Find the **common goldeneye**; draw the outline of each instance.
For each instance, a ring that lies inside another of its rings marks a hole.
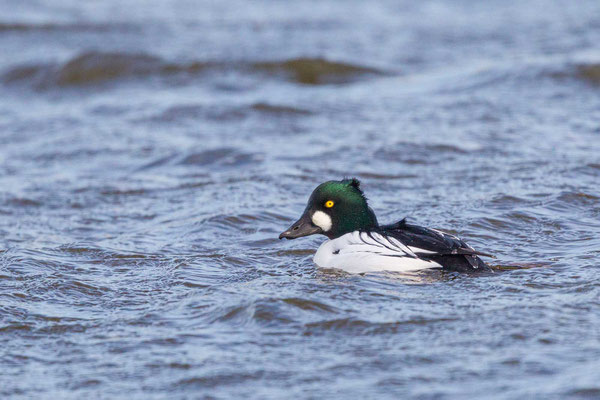
[[[360,273],[376,271],[394,271],[403,272],[437,268],[447,270],[464,272],[488,271],[492,270],[477,256],[490,256],[475,250],[457,237],[447,233],[406,223],[406,219],[394,224],[380,226],[373,211],[368,205],[358,180],[354,178],[340,181],[328,181],[318,186],[311,195],[302,217],[287,230],[280,234],[279,238],[293,239],[314,234],[322,234],[330,238],[319,247],[314,257],[314,261],[319,267],[327,269],[339,269],[353,273]]]

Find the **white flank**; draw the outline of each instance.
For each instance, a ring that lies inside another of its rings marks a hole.
[[[332,221],[330,216],[324,212],[320,211],[316,211],[312,216],[311,218],[313,223],[317,226],[321,228],[324,232],[326,232],[330,230],[332,226]]]
[[[409,248],[413,253],[422,254],[435,254],[436,252],[434,251],[422,249],[421,248],[408,246],[408,250]]]
[[[441,268],[441,265],[433,261],[421,259],[407,246],[395,239],[386,237],[377,233],[366,234],[356,231],[344,235],[336,239],[325,241],[319,248],[314,257],[314,261],[319,267],[327,269],[340,269],[352,273],[360,273],[382,271],[406,272],[434,268]]]

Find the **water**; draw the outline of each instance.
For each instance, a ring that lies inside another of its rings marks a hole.
[[[0,296],[0,398],[407,398],[598,398],[600,394],[600,124],[600,6],[597,1],[555,2],[460,1],[406,2],[318,1],[194,2],[4,0],[0,5]],[[350,275],[317,270],[310,260],[322,237],[278,242],[277,235],[299,216],[311,191],[319,182],[357,175],[381,222],[392,222],[408,215],[410,222],[453,231],[479,250],[495,254],[496,274],[478,277],[439,273],[406,276],[390,274]]]

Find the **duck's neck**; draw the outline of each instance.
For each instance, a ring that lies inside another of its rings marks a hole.
[[[326,232],[326,236],[330,239],[335,239],[345,234],[359,230],[366,230],[376,228],[379,226],[374,211],[369,207],[365,207],[361,212],[356,212],[348,213],[346,217],[337,221],[333,221],[332,228],[330,231]]]

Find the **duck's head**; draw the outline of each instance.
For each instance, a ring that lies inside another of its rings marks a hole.
[[[378,226],[374,212],[369,208],[367,201],[360,188],[360,183],[356,178],[337,181],[329,181],[321,184],[314,190],[309,199],[305,210],[300,219],[287,230],[280,234],[279,238],[293,239],[314,234],[323,234],[329,238],[334,239],[355,230],[372,228]]]

